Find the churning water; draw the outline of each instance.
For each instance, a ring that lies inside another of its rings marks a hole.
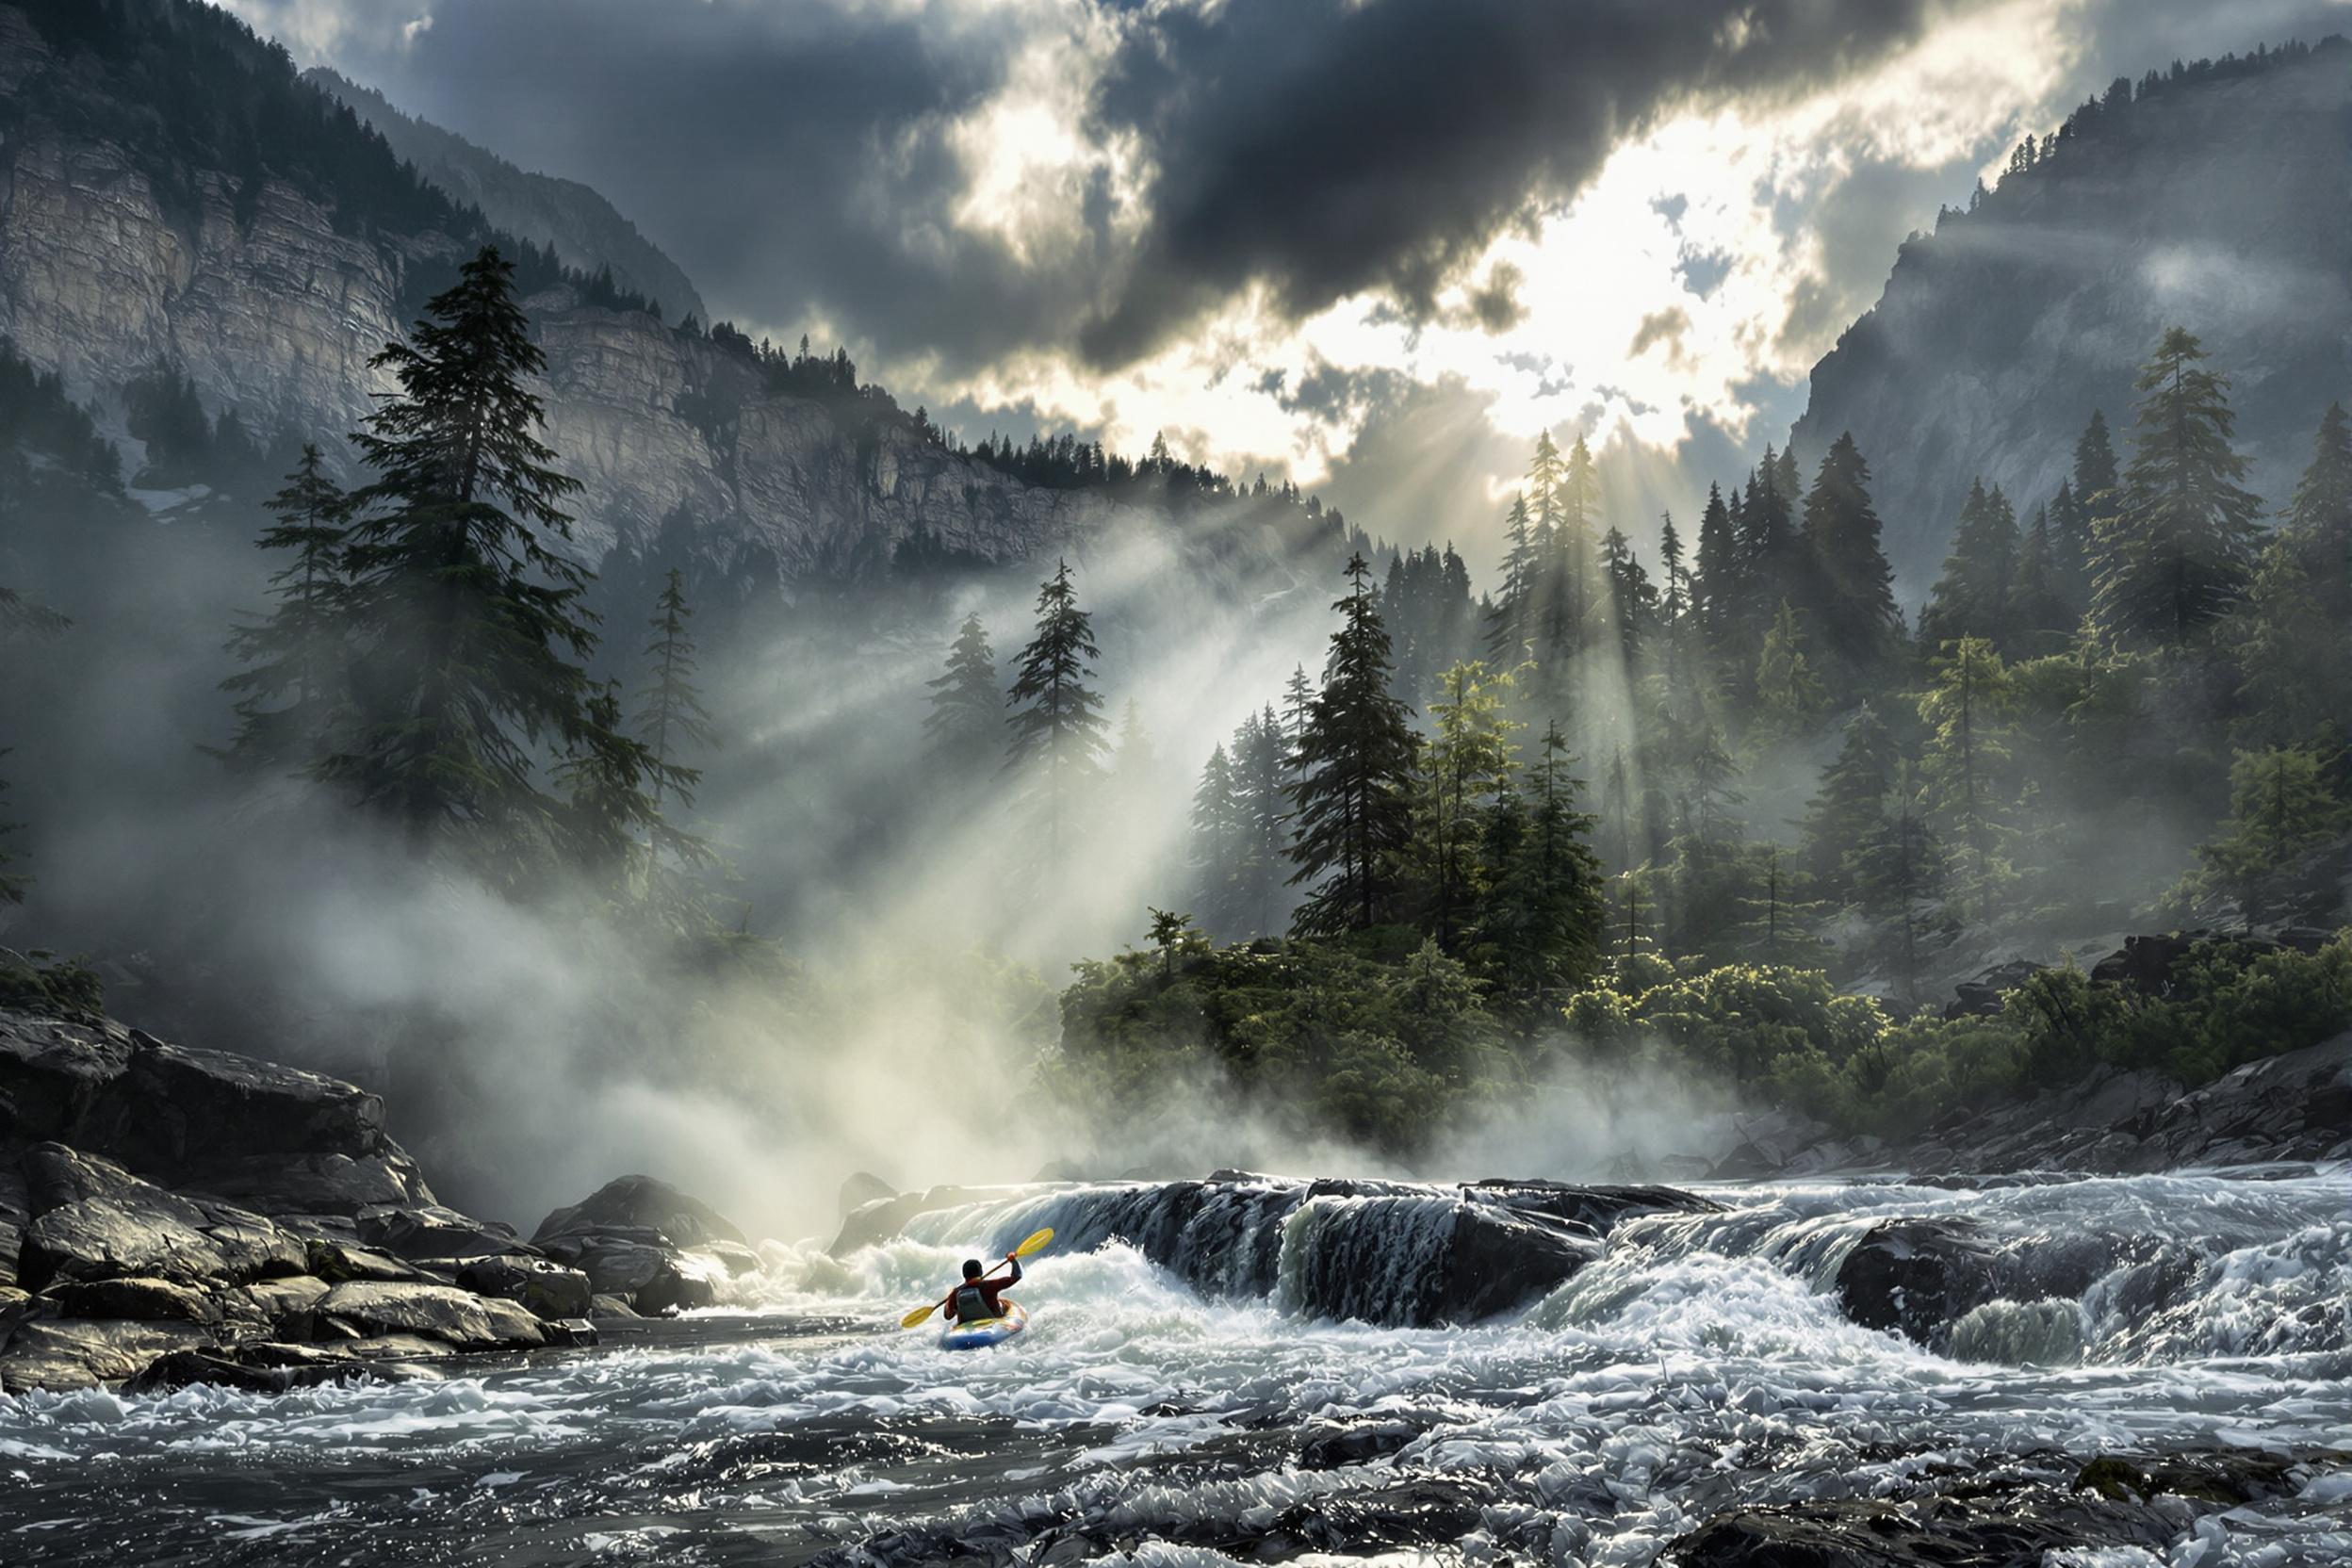
[[[1335,1199],[1239,1189],[1173,1214],[1154,1188],[1033,1193],[917,1218],[904,1234],[845,1257],[771,1244],[738,1309],[659,1343],[465,1367],[449,1380],[247,1396],[200,1387],[142,1399],[100,1393],[0,1398],[0,1561],[50,1564],[922,1561],[964,1551],[983,1560],[1218,1563],[1396,1552],[1398,1560],[1644,1564],[1717,1511],[1816,1498],[1903,1496],[1956,1474],[2066,1485],[2094,1455],[2207,1448],[2352,1449],[2352,1174],[2335,1170],[2255,1179],[2170,1175],[1975,1190],[1880,1184],[1708,1188],[1721,1210],[1624,1217],[1567,1283],[1501,1317],[1468,1327],[1380,1328],[1322,1317],[1298,1282],[1319,1248],[1374,1300],[1412,1292],[1430,1260],[1446,1193],[1396,1188]],[[1835,1283],[1847,1254],[1881,1221],[1967,1216],[1996,1241],[2046,1238],[2109,1250],[2110,1267],[2075,1270],[2068,1294],[1976,1303],[1919,1343],[1853,1322]],[[2054,1555],[2051,1563],[2206,1568],[2352,1562],[2352,1473],[2327,1469],[2251,1506],[2180,1514],[2176,1540]],[[1040,1222],[1062,1232],[1018,1293],[1035,1315],[1026,1336],[990,1352],[953,1354],[894,1322],[972,1253],[1000,1252]]]

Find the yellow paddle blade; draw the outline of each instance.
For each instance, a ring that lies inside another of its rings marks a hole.
[[[910,1328],[920,1325],[938,1308],[939,1303],[935,1302],[911,1311],[902,1318],[902,1328]]]

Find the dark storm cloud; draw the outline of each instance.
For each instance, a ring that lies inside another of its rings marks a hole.
[[[1139,131],[1160,166],[1148,229],[1115,303],[1087,326],[1083,346],[1098,365],[1123,364],[1240,287],[1262,281],[1287,314],[1303,315],[1364,287],[1387,287],[1414,309],[1506,223],[1536,203],[1572,193],[1622,138],[1685,98],[1787,91],[1838,77],[1913,38],[1932,8],[1923,0],[1237,0],[1202,9],[1170,8],[1137,29],[1115,66],[1099,107],[1105,122]]]
[[[1083,284],[1110,259],[1086,251],[1057,270],[1029,270],[992,237],[960,232],[948,218],[966,177],[946,139],[949,122],[995,93],[1023,36],[1018,24],[948,1],[892,8],[718,0],[653,5],[638,0],[505,0],[433,6],[431,25],[407,40],[343,41],[334,61],[409,110],[455,129],[520,164],[585,180],[599,188],[682,264],[719,311],[787,331],[820,314],[887,351],[940,353],[951,368],[972,368],[1014,349],[1060,337],[1090,303]],[[1108,214],[1098,195],[1077,204],[1098,237]]]

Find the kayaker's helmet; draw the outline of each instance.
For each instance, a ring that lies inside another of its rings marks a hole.
[[[975,1280],[981,1277],[984,1271],[983,1266],[978,1259],[965,1260],[962,1268],[963,1277],[967,1280]]]

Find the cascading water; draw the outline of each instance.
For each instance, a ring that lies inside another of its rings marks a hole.
[[[433,1382],[314,1389],[271,1398],[195,1388],[145,1399],[101,1394],[0,1398],[0,1553],[23,1562],[916,1562],[961,1552],[983,1560],[1224,1563],[1391,1551],[1459,1562],[1711,1563],[1729,1519],[1792,1528],[1848,1511],[1885,1549],[1923,1509],[1946,1530],[2009,1521],[2012,1560],[2083,1568],[2260,1568],[2352,1561],[2352,1176],[2338,1168],[2256,1181],[2186,1174],[2007,1186],[1828,1184],[1663,1191],[1233,1179],[999,1192],[907,1217],[892,1235],[842,1252],[769,1244],[736,1309],[633,1348],[532,1358]],[[891,1325],[972,1254],[989,1256],[1045,1223],[1058,1234],[1017,1293],[1036,1315],[1031,1332],[1002,1350],[956,1356]],[[2149,1499],[2099,1478],[2170,1466],[2199,1478]]]

